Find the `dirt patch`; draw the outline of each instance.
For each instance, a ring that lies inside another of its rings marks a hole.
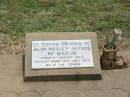
[[[13,40],[8,36],[10,35],[4,34],[0,34],[0,55],[17,55],[24,54],[25,48],[25,38],[17,39],[18,40]],[[130,38],[124,38],[120,43],[120,47],[118,48],[125,50],[130,50]],[[98,41],[99,45],[99,49],[101,53],[102,51],[102,47],[105,41],[105,36],[102,34],[98,34],[98,38],[99,42]]]
[[[8,35],[4,34],[0,34],[0,54],[5,55],[11,55],[24,54],[25,44],[24,39],[19,39],[15,41],[10,39],[10,37]]]

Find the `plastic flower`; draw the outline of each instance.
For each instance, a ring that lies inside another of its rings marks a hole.
[[[110,40],[109,42],[108,40],[107,47],[107,48],[111,49],[112,48],[117,45],[115,44],[120,40],[121,40],[122,31],[120,29],[116,29],[115,27],[114,32],[115,34],[114,35]]]
[[[117,29],[115,28],[114,30],[116,34],[121,35],[122,33],[123,32],[119,29]]]
[[[121,36],[118,36],[118,40],[121,40]]]

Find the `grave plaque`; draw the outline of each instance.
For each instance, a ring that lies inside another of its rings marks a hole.
[[[32,41],[32,69],[42,69],[65,68],[72,68],[89,67],[94,67],[93,58],[92,53],[91,40],[53,40],[51,41]]]
[[[92,33],[78,32],[48,32],[49,33],[45,32],[41,33],[30,33],[26,35],[26,43],[25,60],[25,64],[24,68],[25,72],[24,73],[25,81],[30,81],[43,80],[47,81],[48,80],[71,80],[97,79],[101,79],[100,68],[99,56],[98,52],[96,36],[96,33],[90,32]]]

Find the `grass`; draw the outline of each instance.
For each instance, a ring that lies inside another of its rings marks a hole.
[[[104,29],[109,28],[120,28],[124,30],[125,32],[130,33],[130,11],[129,9],[130,5],[129,5],[125,3],[120,0],[0,0],[0,32],[8,34],[12,37],[18,37],[16,38],[24,37],[25,33],[28,32],[37,32],[35,31],[45,32],[86,32],[88,31],[103,32]]]

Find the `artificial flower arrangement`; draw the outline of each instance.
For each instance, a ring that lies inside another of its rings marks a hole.
[[[121,40],[122,31],[119,29],[114,29],[113,36],[110,40],[108,36],[106,39],[107,39],[106,42],[105,48],[108,49],[112,49],[116,48],[117,44],[118,41]]]
[[[101,68],[104,69],[108,70],[113,69],[118,69],[127,68],[128,66],[128,61],[126,60],[121,56],[117,56],[117,52],[119,51],[118,46],[119,44],[117,43],[121,40],[122,36],[122,31],[119,29],[114,29],[114,33],[113,31],[111,37],[107,36],[105,45],[103,47],[103,53],[100,60],[101,64]]]

